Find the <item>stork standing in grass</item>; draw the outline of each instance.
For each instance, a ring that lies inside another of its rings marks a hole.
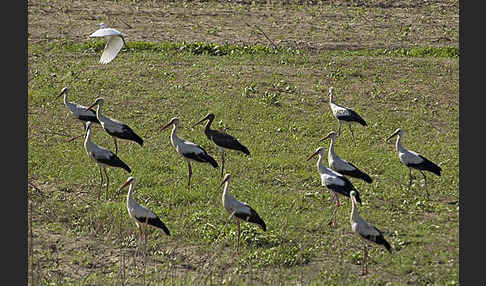
[[[97,199],[99,199],[103,182],[102,169],[104,172],[107,180],[106,185],[106,199],[108,199],[109,178],[105,167],[117,167],[122,168],[131,174],[131,168],[113,153],[109,150],[99,146],[91,141],[91,126],[92,124],[89,120],[86,124],[86,136],[84,144],[85,149],[89,157],[98,165],[100,174],[100,192]]]
[[[129,215],[135,222],[139,231],[139,241],[143,239],[147,242],[146,226],[144,229],[143,225],[149,225],[163,230],[165,234],[170,235],[170,231],[166,226],[155,213],[151,210],[141,205],[133,198],[133,194],[135,187],[136,181],[134,177],[129,177],[125,183],[120,187],[119,191],[120,191],[129,185],[129,188],[127,196],[127,210]]]
[[[218,165],[215,159],[208,154],[202,147],[194,143],[181,138],[176,135],[177,130],[179,125],[179,120],[177,117],[173,117],[164,127],[161,128],[161,132],[173,124],[170,140],[171,138],[171,143],[179,154],[183,156],[187,163],[188,167],[188,184],[189,188],[192,174],[191,160],[192,161],[211,164],[214,168],[218,168]]]
[[[437,165],[420,154],[413,151],[409,150],[402,146],[401,139],[405,132],[401,128],[397,128],[391,136],[386,139],[386,142],[395,136],[398,136],[396,142],[396,149],[398,153],[399,158],[402,163],[409,168],[409,182],[408,189],[410,189],[412,181],[412,168],[420,171],[424,178],[424,183],[426,188],[426,174],[422,171],[429,171],[438,176],[441,176],[442,169]],[[425,187],[427,197],[429,197],[429,193]]]
[[[353,110],[347,107],[334,103],[333,96],[333,92],[334,88],[330,86],[329,91],[329,104],[334,117],[338,120],[339,124],[338,131],[338,135],[342,134],[341,133],[341,129],[342,123],[348,124],[348,126],[352,136],[354,144],[356,145],[351,125],[353,123],[358,123],[363,126],[367,126],[366,121],[357,113]]]
[[[320,139],[320,141],[326,140],[326,139],[330,138],[330,144],[328,154],[328,161],[329,167],[340,174],[360,179],[368,183],[372,183],[372,180],[370,176],[362,171],[353,164],[341,158],[335,153],[334,148],[334,143],[337,137],[337,135],[334,131],[330,131],[324,138]]]
[[[89,36],[95,38],[103,37],[107,38],[107,42],[104,49],[100,59],[98,63],[106,64],[112,61],[117,55],[121,49],[125,44],[124,36],[121,32],[113,28],[107,28],[104,23],[100,23],[100,28]]]
[[[358,212],[356,200],[357,201],[358,196],[356,191],[351,191],[350,195],[352,206],[350,218],[351,228],[354,233],[361,239],[364,241],[363,253],[362,270],[362,275],[366,275],[368,273],[367,264],[368,248],[368,244],[373,244],[384,247],[391,255],[392,251],[390,244],[385,239],[381,231],[361,218]]]
[[[92,109],[89,109],[85,106],[78,104],[74,102],[69,102],[68,97],[69,87],[64,87],[61,91],[56,97],[57,98],[64,95],[63,101],[65,106],[71,113],[74,118],[79,120],[82,124],[83,131],[83,135],[74,138],[84,136],[86,125],[85,125],[87,121],[91,121],[93,123],[100,124],[96,116],[96,112]]]
[[[336,206],[334,210],[328,225],[335,225],[335,217],[337,210],[340,205],[338,195],[341,195],[349,197],[350,191],[355,190],[357,195],[357,201],[361,203],[361,200],[358,192],[350,181],[345,177],[341,174],[330,169],[324,166],[323,162],[323,158],[325,155],[325,149],[322,147],[315,149],[317,150],[306,159],[309,160],[318,154],[317,168],[321,178],[321,184],[333,192],[334,198],[336,202]]]
[[[231,216],[235,218],[238,228],[237,247],[237,252],[239,248],[240,234],[240,221],[250,222],[259,225],[263,231],[266,231],[266,225],[257,212],[251,207],[247,203],[239,201],[230,194],[228,190],[229,188],[229,183],[231,179],[231,174],[226,174],[220,186],[220,187],[225,183],[222,199],[223,206]]]
[[[228,149],[240,151],[249,156],[250,154],[249,150],[236,139],[232,136],[226,133],[211,129],[210,128],[213,121],[215,117],[213,113],[209,113],[203,118],[199,121],[193,125],[193,127],[207,120],[205,128],[205,133],[208,139],[212,140],[218,147],[221,153],[222,158],[221,165],[221,177],[223,176],[225,157],[224,149]]]
[[[104,98],[100,97],[95,100],[95,102],[86,109],[89,109],[97,105],[96,115],[104,130],[110,135],[111,135],[114,140],[115,146],[115,154],[117,154],[117,143],[116,138],[128,140],[133,141],[137,143],[141,146],[143,146],[143,139],[139,136],[126,124],[115,119],[110,118],[103,115],[101,110],[104,103]]]

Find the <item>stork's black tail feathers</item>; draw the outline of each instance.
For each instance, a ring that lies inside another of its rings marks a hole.
[[[351,171],[347,171],[339,170],[338,172],[344,175],[345,175],[356,178],[361,179],[368,183],[372,183],[372,178],[367,174],[356,168],[355,170]]]
[[[250,212],[249,216],[247,213],[235,213],[234,215],[239,218],[245,221],[259,225],[262,229],[264,231],[266,231],[266,225],[264,221],[261,218],[256,211],[249,206],[248,207],[250,208]]]
[[[113,153],[112,153],[110,158],[106,159],[108,160],[101,159],[103,158],[97,160],[100,161],[100,162],[108,165],[114,167],[118,167],[122,168],[128,172],[129,173],[131,173],[131,170],[129,166],[125,163],[118,157]]]
[[[153,218],[151,218],[147,219],[147,224],[148,224],[161,229],[168,235],[170,236],[170,232],[169,230],[161,220],[157,217]]]
[[[388,241],[386,241],[382,234],[381,235],[377,237],[375,242],[380,245],[384,246],[387,251],[391,254],[392,253],[392,249],[391,246]]]
[[[353,119],[353,121],[357,122],[363,126],[367,126],[367,124],[365,120],[357,113],[353,110],[350,110],[351,114],[351,116]]]
[[[246,146],[242,145],[241,145],[239,149],[241,151],[247,155],[250,156],[250,153]]]
[[[418,167],[418,169],[423,170],[429,171],[437,175],[437,176],[441,176],[442,169],[436,164],[426,158],[422,156],[419,156],[424,160]]]
[[[219,166],[215,159],[208,154],[205,154],[200,156],[202,157],[207,161],[205,162],[209,162],[214,168],[218,168]]]

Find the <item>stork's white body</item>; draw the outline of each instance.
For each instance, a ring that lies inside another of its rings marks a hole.
[[[399,134],[396,141],[396,148],[399,158],[402,163],[406,165],[415,164],[419,164],[423,162],[424,160],[425,159],[421,158],[419,153],[409,150],[402,146],[401,141],[401,137]]]
[[[170,138],[171,143],[179,154],[184,158],[187,163],[188,167],[188,185],[190,188],[190,181],[192,174],[191,160],[202,163],[210,163],[214,168],[218,168],[218,164],[203,148],[196,144],[192,142],[183,139],[177,136],[176,132],[179,124],[179,120],[177,117],[173,117],[161,130],[165,130],[167,128],[171,125],[173,125]]]
[[[112,28],[107,28],[103,23],[99,25],[102,27],[90,35],[90,37],[103,37],[107,38],[107,42],[99,62],[103,64],[106,64],[112,61],[117,55],[125,43],[123,35],[120,31]]]
[[[442,169],[438,165],[416,152],[409,150],[402,146],[401,141],[404,132],[400,127],[386,140],[389,140],[393,137],[398,135],[396,142],[396,149],[401,163],[409,168],[409,181],[408,188],[410,189],[412,181],[412,168],[416,169],[420,171],[424,178],[424,183],[426,186],[426,174],[422,171],[429,171],[433,173],[438,176],[441,176]],[[427,197],[429,195],[427,189],[426,190]]]
[[[93,114],[96,119],[96,113],[92,110],[90,110],[86,111],[87,107],[76,103],[74,102],[69,102],[67,99],[67,93],[65,93],[64,96],[64,105],[69,109],[71,113],[74,118],[79,119],[85,117],[93,117]],[[98,123],[100,122],[94,121],[92,122],[94,123]]]
[[[178,127],[178,122],[177,124],[173,124],[173,126],[170,137],[171,143],[177,152],[187,161],[191,160],[192,161],[196,161],[188,156],[187,158],[187,154],[194,154],[197,156],[201,154],[205,153],[204,149],[202,148],[198,145],[194,143],[184,139],[177,136],[176,132]]]
[[[223,193],[222,198],[223,207],[226,209],[229,214],[233,214],[238,213],[249,215],[251,214],[251,210],[248,204],[244,202],[240,202],[229,193],[228,188],[228,183],[226,183]]]
[[[135,186],[136,181],[134,177],[129,177],[125,184],[120,188],[120,190],[124,188],[129,184],[129,190],[127,196],[127,210],[129,215],[134,221],[139,231],[139,240],[141,240],[143,235],[146,241],[147,237],[146,234],[146,230],[143,230],[143,225],[150,225],[161,229],[168,235],[170,235],[170,232],[163,222],[160,219],[153,211],[141,205],[133,198],[133,194]]]
[[[326,167],[323,163],[323,157],[320,153],[318,156],[319,156],[316,166],[317,165],[318,172],[320,176],[322,186],[328,187],[337,186],[345,186],[347,182],[343,179],[343,175],[331,169]]]
[[[341,174],[341,175],[348,176],[361,179],[368,183],[372,183],[372,178],[367,174],[363,172],[359,169],[353,164],[339,157],[334,150],[334,143],[337,137],[337,135],[334,131],[330,131],[328,135],[320,140],[321,141],[330,138],[330,145],[328,153],[328,159],[329,167],[333,170]]]
[[[140,227],[140,223],[137,219],[137,218],[141,218],[141,219],[145,218],[149,219],[151,218],[155,219],[157,216],[154,212],[147,208],[139,204],[133,197],[133,188],[131,185],[127,196],[127,210],[130,216],[134,220],[138,227]]]
[[[112,167],[117,167],[122,168],[130,174],[131,170],[127,164],[126,164],[112,152],[105,148],[101,147],[94,143],[90,141],[91,135],[91,126],[92,124],[89,120],[86,124],[86,136],[84,144],[85,149],[89,157],[98,165],[100,174],[100,192],[103,183],[103,179],[102,170],[104,171],[107,181],[106,188],[106,199],[108,199],[108,195],[109,179],[106,169],[107,166]]]
[[[352,191],[350,195],[352,206],[350,218],[351,229],[364,243],[363,253],[362,272],[363,275],[367,274],[367,258],[368,254],[367,245],[371,244],[383,247],[390,253],[392,252],[390,244],[385,239],[381,231],[374,226],[367,222],[360,216],[358,212],[357,205],[355,197],[356,192]]]
[[[102,161],[109,160],[114,154],[114,153],[107,149],[96,144],[90,140],[92,130],[90,128],[87,132],[86,138],[84,144],[85,149],[88,155],[100,168],[104,168],[107,164],[102,162]]]
[[[97,118],[106,132],[113,137],[115,145],[115,152],[117,155],[117,143],[116,138],[118,138],[133,141],[137,143],[141,146],[143,146],[143,139],[139,136],[127,125],[120,121],[103,115],[102,112],[102,107],[104,103],[104,98],[100,98],[102,97],[96,99],[94,103],[87,108],[91,108],[98,104],[96,114]]]
[[[102,104],[98,104],[96,114],[99,121],[102,126],[103,129],[109,133],[122,133],[125,125],[127,125],[120,121],[103,115],[102,112]]]

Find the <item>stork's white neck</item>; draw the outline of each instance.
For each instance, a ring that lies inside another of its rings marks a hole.
[[[358,219],[359,215],[356,203],[357,202],[353,199],[351,199],[352,203],[352,208],[350,218],[351,223],[354,222],[356,222]]]
[[[173,127],[171,133],[171,142],[174,147],[176,147],[181,140],[176,134],[178,127],[178,123],[174,122],[173,125]]]
[[[401,141],[401,136],[399,133],[397,136],[396,145],[396,149],[398,153],[403,153],[406,149],[402,146]]]
[[[319,171],[321,170],[325,171],[325,167],[326,168],[322,162],[323,158],[323,157],[319,152],[318,157],[317,164],[316,164]]]
[[[133,194],[133,192],[135,185],[134,181],[133,183],[132,181],[129,186],[129,190],[127,196],[127,203],[134,198],[132,196]]]
[[[87,150],[92,143],[90,140],[91,134],[91,127],[86,131],[86,135],[84,145]]]
[[[66,92],[65,91],[64,96],[63,98],[64,104],[67,108],[69,103],[67,99],[68,93],[68,92]]]
[[[328,153],[328,157],[333,157],[335,155],[334,146],[334,140],[335,140],[333,136],[331,136],[330,139],[330,144]]]

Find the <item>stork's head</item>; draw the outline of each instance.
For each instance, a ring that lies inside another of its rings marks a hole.
[[[91,121],[87,121],[86,123],[85,132],[86,132],[91,128],[92,122]]]
[[[359,202],[361,205],[361,200],[359,194],[359,193],[354,190],[350,192],[350,196],[351,200],[353,200],[356,202],[354,203]]]
[[[131,184],[135,184],[136,181],[134,177],[130,176],[131,177],[128,177],[127,181],[119,188],[118,192],[119,192],[127,186]]]
[[[387,141],[391,139],[392,138],[397,135],[402,136],[404,135],[404,130],[400,129],[402,128],[397,128],[392,135],[391,135],[385,140]]]
[[[328,92],[329,97],[329,101],[332,102],[333,100],[333,94],[334,88],[331,86],[329,89],[329,94]]]
[[[193,127],[194,127],[199,124],[205,121],[206,120],[212,120],[210,121],[214,120],[215,116],[213,113],[208,113],[206,116],[192,126]]]
[[[322,156],[326,155],[325,154],[325,149],[324,147],[321,147],[317,148],[315,152],[310,155],[307,159],[307,161],[311,159],[312,158],[317,155]]]
[[[166,125],[162,127],[160,131],[162,131],[166,129],[171,125],[173,124],[177,126],[178,126],[179,122],[179,121],[178,117],[173,117]]]
[[[318,141],[323,141],[329,138],[330,138],[334,140],[335,140],[337,136],[336,132],[332,131],[330,132],[323,138]]]
[[[228,175],[227,173],[223,179],[222,184],[221,182],[220,187],[227,182],[229,182],[231,180],[231,176],[228,172]]]
[[[68,92],[69,90],[69,88],[68,87],[64,87],[61,91],[57,96],[58,97],[59,97]]]
[[[86,108],[86,111],[97,105],[99,105],[101,107],[104,103],[104,98],[100,97],[98,98],[96,98],[95,102],[93,104]]]

